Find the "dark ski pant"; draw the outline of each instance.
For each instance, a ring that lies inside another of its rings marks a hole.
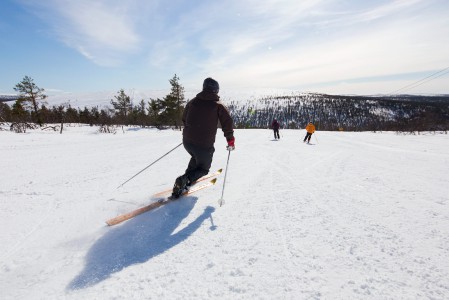
[[[273,129],[274,133],[274,138],[276,139],[280,139],[279,133],[279,129]]]
[[[304,139],[304,141],[305,143],[307,139],[308,142],[310,142],[312,134],[312,133],[307,132],[307,133]]]
[[[193,182],[205,175],[209,172],[212,163],[213,155],[215,150],[213,146],[209,147],[203,147],[196,145],[184,142],[183,144],[185,149],[191,156],[188,166],[185,172],[190,182]]]

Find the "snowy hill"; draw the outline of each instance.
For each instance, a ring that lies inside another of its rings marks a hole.
[[[311,145],[303,144],[304,130],[282,130],[281,141],[274,141],[270,130],[236,130],[236,151],[231,153],[224,197],[227,203],[220,208],[216,202],[221,196],[224,175],[220,175],[217,185],[112,227],[104,225],[107,219],[152,202],[151,195],[172,186],[175,177],[184,171],[189,158],[183,148],[179,148],[118,190],[117,186],[181,142],[180,131],[128,128],[125,133],[99,134],[94,126],[66,127],[65,133],[33,131],[23,135],[0,130],[0,289],[2,299],[449,299],[449,136],[444,134],[400,135],[392,133],[372,133],[318,132]],[[227,156],[224,139],[219,131],[212,170],[225,167]]]
[[[274,118],[280,121],[284,128],[293,129],[302,129],[310,121],[317,125],[320,130],[332,131],[336,130],[355,131],[393,131],[404,132],[427,131],[447,131],[449,127],[449,96],[445,95],[423,96],[412,95],[378,96],[332,95],[309,93],[297,93],[288,95],[266,96],[258,99],[236,102],[232,101],[228,104],[237,128],[267,128]]]

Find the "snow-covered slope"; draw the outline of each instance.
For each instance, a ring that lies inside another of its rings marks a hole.
[[[180,131],[129,128],[114,135],[96,133],[96,127],[68,127],[64,133],[34,131],[26,134],[0,133],[0,299],[355,299],[449,299],[449,136],[444,134],[402,135],[383,133],[318,132],[311,145],[302,144],[303,130],[283,130],[280,141],[273,141],[271,130],[236,130],[236,151],[231,153],[224,197],[227,203],[221,207],[216,204],[222,193],[224,173],[219,178],[217,185],[113,227],[107,227],[104,220],[150,203],[152,194],[171,186],[176,176],[185,170],[189,157],[181,147],[119,189],[120,184],[181,142]],[[212,170],[225,167],[227,156],[224,139],[219,131]]]

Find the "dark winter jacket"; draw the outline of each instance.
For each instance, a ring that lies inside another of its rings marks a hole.
[[[233,121],[227,109],[219,100],[219,96],[213,92],[203,91],[187,103],[182,118],[184,124],[183,135],[183,141],[192,144],[205,147],[212,147],[214,144],[218,125],[221,124],[222,130],[227,140],[232,139],[233,137]]]
[[[276,120],[274,120],[271,125],[272,129],[277,130],[280,128],[280,125],[278,121]]]

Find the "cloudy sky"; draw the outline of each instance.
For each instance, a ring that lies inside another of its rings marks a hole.
[[[37,85],[52,93],[93,93],[101,91],[136,90],[168,90],[168,80],[177,74],[186,90],[199,91],[204,78],[210,76],[218,80],[223,91],[289,90],[293,91],[353,94],[403,93],[449,93],[449,2],[445,0],[388,0],[369,1],[349,0],[224,0],[218,1],[208,0],[2,0],[0,6],[0,94],[14,93],[13,87],[26,75],[32,77]]]

